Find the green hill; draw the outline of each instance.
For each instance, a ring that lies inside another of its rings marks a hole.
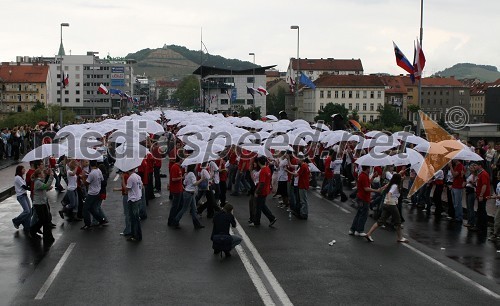
[[[446,77],[453,76],[457,79],[478,79],[483,82],[491,82],[495,81],[500,78],[500,73],[496,67],[488,65],[478,65],[470,63],[460,63],[453,66],[437,73],[433,76],[441,76]]]
[[[134,53],[130,53],[124,58],[129,59],[133,59],[137,61],[133,66],[134,74],[150,76],[155,79],[162,79],[166,80],[177,79],[181,79],[190,74],[200,66],[201,56],[199,51],[190,50],[182,46],[172,45],[166,45],[162,48],[152,49],[147,48]],[[228,59],[221,56],[203,53],[203,65],[224,68],[228,68],[236,70],[243,69],[249,69],[253,67],[253,63],[236,59]]]

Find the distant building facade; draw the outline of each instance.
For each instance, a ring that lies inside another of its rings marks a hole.
[[[446,114],[454,107],[460,107],[470,114],[470,88],[461,82],[451,77],[434,77],[430,78],[422,78],[422,94],[420,98],[420,108],[435,121],[442,119],[446,121]]]

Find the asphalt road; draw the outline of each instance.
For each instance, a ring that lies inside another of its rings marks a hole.
[[[500,256],[495,245],[460,227],[456,227],[443,221],[437,223],[418,211],[405,208],[406,223],[405,233],[411,242],[409,246],[398,244],[392,230],[378,230],[373,236],[375,242],[370,244],[362,238],[346,235],[355,212],[349,204],[324,200],[314,191],[309,192],[310,213],[307,221],[290,218],[286,211],[277,207],[277,200],[268,199],[268,205],[279,220],[272,229],[265,218],[259,228],[248,227],[248,197],[229,197],[229,201],[235,206],[235,215],[241,226],[234,230],[246,239],[229,260],[213,255],[210,238],[211,225],[204,215],[202,222],[207,228],[195,230],[188,215],[181,220],[181,229],[173,229],[166,226],[170,204],[166,193],[149,203],[147,220],[142,221],[143,241],[139,243],[128,242],[118,234],[123,230],[123,216],[120,193],[110,191],[102,207],[110,220],[110,225],[85,232],[80,230],[81,223],[69,223],[60,219],[55,212],[60,208],[56,193],[52,191],[50,201],[53,207],[55,244],[48,250],[43,248],[43,243],[30,241],[21,230],[15,230],[9,220],[21,211],[14,197],[0,203],[0,304],[7,305],[250,305],[268,304],[322,305],[345,304],[349,305],[416,304],[494,305],[500,301]],[[108,187],[118,186],[119,181],[114,182],[112,174]],[[369,217],[366,230],[374,222]],[[44,286],[50,279],[54,279],[48,288]],[[328,243],[334,239],[336,243],[332,247]]]

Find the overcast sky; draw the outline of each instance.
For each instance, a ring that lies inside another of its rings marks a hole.
[[[200,50],[200,32],[203,27],[203,41],[210,53],[230,58],[252,61],[249,51],[256,53],[256,65],[277,65],[278,70],[285,71],[290,57],[296,57],[297,43],[297,31],[289,29],[291,25],[300,25],[300,58],[361,58],[366,73],[383,72],[397,74],[405,72],[396,66],[392,43],[393,39],[408,58],[413,58],[413,43],[419,34],[420,20],[420,0],[311,0],[307,1],[263,0],[244,1],[226,0],[189,0],[181,1],[161,0],[121,1],[89,0],[53,0],[49,1],[31,0],[0,0],[2,10],[1,25],[0,61],[15,61],[15,55],[36,56],[54,56],[58,50],[60,38],[60,22],[70,23],[70,28],[63,28],[63,38],[66,54],[83,54],[87,51],[99,51],[101,56],[122,56],[146,48],[157,48],[167,44],[181,45],[194,50]],[[424,31],[423,48],[427,58],[424,74],[429,75],[460,62],[467,62],[500,66],[500,18],[500,0],[424,0]]]

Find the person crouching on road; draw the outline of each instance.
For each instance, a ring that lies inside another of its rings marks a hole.
[[[54,179],[52,172],[48,172],[49,176],[48,180],[44,183],[45,175],[41,169],[37,169],[34,173],[34,187],[33,206],[35,209],[38,217],[38,221],[30,228],[30,233],[31,237],[36,238],[40,238],[37,233],[43,225],[43,239],[44,243],[48,244],[52,244],[54,241],[51,231],[52,227],[49,215],[50,213],[48,209],[47,191],[52,189],[52,183]]]
[[[259,181],[255,191],[255,199],[256,209],[254,218],[252,223],[249,224],[249,226],[260,226],[261,212],[268,218],[270,222],[269,226],[272,227],[277,220],[277,219],[272,213],[269,209],[266,204],[266,198],[271,192],[271,181],[272,177],[270,169],[267,165],[266,157],[260,156],[258,159],[258,164],[261,169],[259,175]]]
[[[129,176],[126,183],[128,202],[127,201],[129,220],[130,224],[131,234],[127,241],[142,241],[142,233],[139,215],[140,204],[142,201],[143,191],[142,193],[143,185],[142,180],[140,176],[136,173],[134,168],[128,171]]]
[[[236,223],[235,219],[233,215],[233,206],[230,204],[226,204],[220,212],[216,213],[213,219],[213,228],[212,232],[211,239],[214,243],[213,246],[214,250],[214,254],[219,254],[222,250],[218,248],[217,242],[218,236],[226,236],[222,238],[227,238],[231,237],[231,245],[229,250],[224,250],[226,258],[231,256],[230,251],[231,250],[241,243],[242,239],[240,236],[234,235],[230,235],[229,230],[231,225],[234,229],[236,227]]]
[[[384,224],[389,217],[392,216],[392,220],[397,233],[398,242],[403,243],[407,243],[410,241],[403,237],[402,233],[401,224],[401,217],[399,211],[397,207],[398,199],[400,195],[401,176],[399,173],[395,173],[390,180],[389,184],[387,186],[390,188],[385,198],[384,203],[382,214],[378,220],[371,228],[365,237],[369,242],[374,242],[371,236],[376,229],[380,226]]]

